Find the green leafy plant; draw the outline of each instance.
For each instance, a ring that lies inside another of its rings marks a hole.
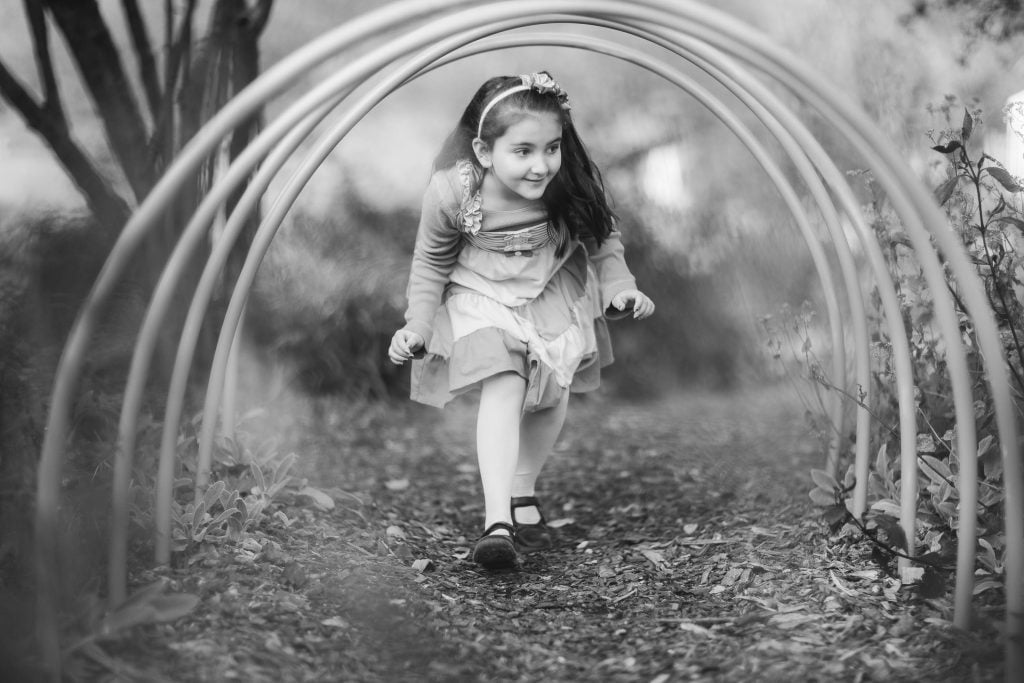
[[[102,647],[105,643],[123,638],[136,626],[174,621],[190,613],[199,602],[198,596],[186,593],[167,593],[167,581],[162,579],[139,589],[119,605],[111,609],[104,609],[104,604],[95,593],[88,593],[82,598],[77,621],[69,630],[70,642],[63,650],[64,669],[70,674],[76,670],[76,661],[85,658],[113,670],[119,670],[124,674],[124,662],[114,662]]]
[[[172,503],[172,551],[185,552],[202,544],[241,540],[244,534],[253,530],[261,524],[274,500],[289,483],[291,478],[288,473],[298,457],[293,453],[263,466],[254,460],[249,462],[248,471],[253,484],[244,495],[237,488],[229,490],[225,481],[217,480],[211,483],[200,500],[183,504],[176,501]],[[186,479],[179,482],[191,488],[191,480]]]
[[[873,374],[872,405],[865,405],[863,395],[842,394],[850,403],[868,409],[873,417],[872,441],[879,444],[868,483],[868,510],[860,520],[852,516],[848,495],[854,485],[852,464],[841,483],[824,471],[813,471],[812,500],[823,507],[827,524],[842,537],[866,538],[875,546],[875,558],[886,568],[895,557],[910,557],[922,570],[922,593],[942,592],[941,573],[952,568],[955,556],[961,495],[958,478],[960,467],[952,393],[944,359],[944,345],[933,325],[933,300],[922,271],[895,214],[867,171],[857,172],[872,199],[864,209],[886,254],[909,336],[917,413],[918,519],[916,538],[906,538],[899,524],[902,473],[894,444],[898,439],[898,407],[892,379],[891,341],[887,335],[877,291],[871,299]],[[929,133],[932,150],[941,155],[946,177],[933,192],[977,270],[997,322],[1008,363],[1018,414],[1024,414],[1024,309],[1020,242],[1024,235],[1021,184],[992,157],[972,143],[981,120],[981,111],[964,109],[959,125],[951,125],[957,102],[951,96],[932,112],[945,117],[948,127]],[[974,329],[951,277],[946,284],[954,299],[972,378],[980,464],[978,568],[977,594],[1001,584],[1004,544],[1002,530],[1003,498],[1002,471],[993,402],[985,376],[985,360],[980,355]],[[801,363],[814,390],[843,391],[829,382],[816,355],[807,313],[784,310],[781,323],[765,325],[776,358],[786,345],[800,351],[789,354]]]

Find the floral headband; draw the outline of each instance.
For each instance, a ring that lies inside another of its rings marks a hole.
[[[530,90],[535,90],[541,94],[554,93],[562,109],[566,111],[571,109],[566,91],[545,71],[520,75],[521,83],[501,92],[492,98],[482,110],[479,120],[477,137],[481,137],[483,124],[487,114],[498,102],[515,93]]]

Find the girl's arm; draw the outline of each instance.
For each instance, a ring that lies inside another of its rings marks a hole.
[[[432,323],[444,290],[458,257],[461,234],[456,227],[454,218],[457,205],[453,189],[443,173],[437,173],[432,178],[424,195],[421,215],[407,289],[408,306],[405,315],[406,324],[403,329],[416,333],[428,344],[432,334]]]
[[[603,309],[606,317],[613,319],[624,317],[631,314],[636,319],[643,319],[652,315],[655,309],[653,301],[637,289],[635,279],[625,262],[624,251],[620,232],[613,230],[599,248],[595,239],[591,237],[582,239],[597,270]]]
[[[621,233],[614,229],[604,240],[599,247],[595,238],[585,235],[582,240],[596,269],[600,287],[602,309],[607,310],[611,307],[613,299],[620,293],[637,289],[636,280],[626,264],[624,253],[624,247],[621,241]]]

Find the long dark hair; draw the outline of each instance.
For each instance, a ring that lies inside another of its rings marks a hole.
[[[558,97],[554,92],[541,93],[533,88],[506,96],[490,108],[480,131],[480,138],[489,146],[526,113],[552,112],[558,115],[562,123],[561,168],[545,191],[543,199],[551,221],[572,237],[594,237],[600,245],[612,231],[617,217],[609,206],[602,177],[577,133],[568,109],[562,107]],[[482,110],[498,94],[523,82],[518,76],[500,76],[489,79],[481,85],[465,109],[457,125],[447,137],[433,163],[434,171],[450,168],[461,160],[468,160],[481,170],[471,143],[476,138]],[[559,254],[564,252],[568,240],[564,234],[559,241]]]

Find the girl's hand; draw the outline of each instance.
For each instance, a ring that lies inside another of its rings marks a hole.
[[[655,310],[655,306],[652,300],[648,296],[637,290],[626,290],[618,293],[612,300],[611,306],[620,311],[623,311],[632,306],[634,319],[639,320],[646,318],[653,314]]]
[[[402,365],[404,362],[413,358],[417,351],[423,348],[424,344],[424,339],[417,333],[404,329],[400,329],[394,335],[391,341],[388,353],[390,360],[397,365]]]

